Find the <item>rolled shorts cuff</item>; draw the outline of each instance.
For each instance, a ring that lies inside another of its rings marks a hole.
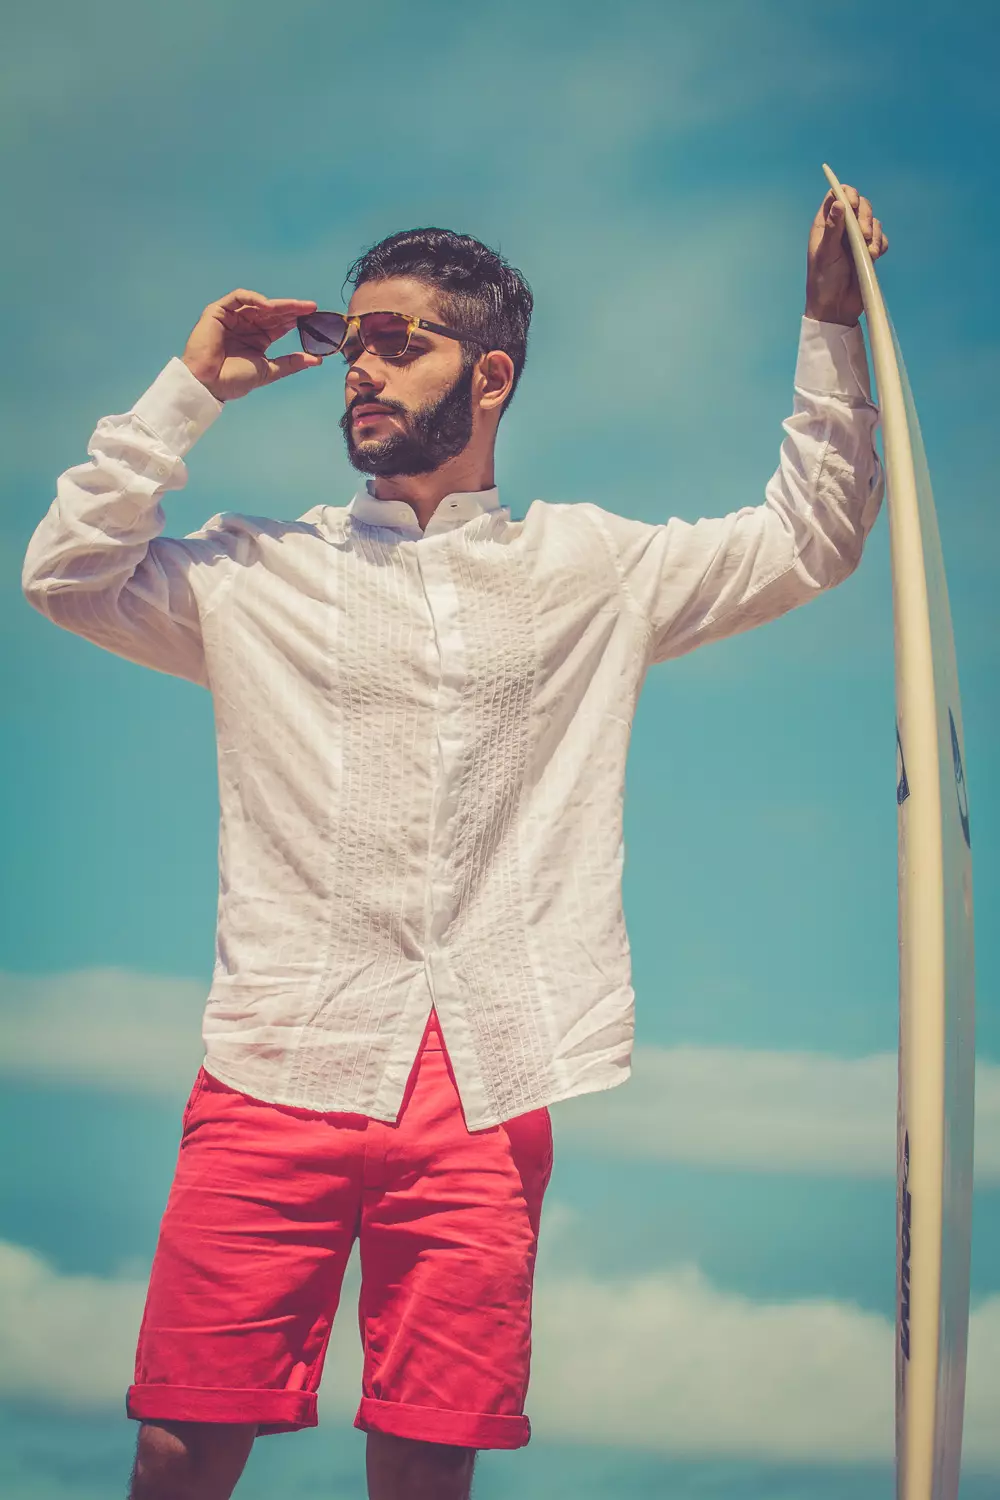
[[[132,1420],[237,1423],[258,1423],[258,1435],[297,1430],[318,1425],[316,1394],[304,1391],[184,1387],[157,1383],[130,1385],[126,1398],[126,1414]]]
[[[353,1425],[365,1432],[373,1431],[410,1439],[481,1449],[516,1449],[528,1445],[531,1433],[529,1418],[525,1416],[482,1414],[424,1407],[363,1397]]]

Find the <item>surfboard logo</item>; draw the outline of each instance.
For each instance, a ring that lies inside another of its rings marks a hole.
[[[897,782],[896,789],[897,803],[900,807],[909,796],[910,792],[906,772],[902,746],[898,725],[896,727],[897,751]]]
[[[955,720],[951,709],[949,707],[949,719],[959,814],[963,834],[967,847],[971,848],[968,797],[960,748]]]
[[[909,1141],[907,1131],[904,1135],[900,1212],[900,1278],[899,1301],[899,1334],[901,1351],[906,1360],[910,1360],[910,1268],[911,1246],[911,1196],[908,1190],[909,1158]]]

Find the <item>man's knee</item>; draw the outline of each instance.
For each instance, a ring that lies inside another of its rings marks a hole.
[[[398,1496],[403,1500],[424,1500],[425,1496],[440,1500],[465,1500],[470,1490],[476,1456],[476,1449],[406,1438],[370,1431],[367,1438],[367,1464],[370,1496],[375,1500],[394,1500]]]
[[[141,1423],[129,1500],[228,1500],[245,1465],[256,1434],[256,1424],[237,1424],[152,1421]]]

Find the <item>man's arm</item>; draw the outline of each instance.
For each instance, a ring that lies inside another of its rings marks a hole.
[[[792,415],[786,420],[778,467],[765,490],[764,503],[691,524],[675,518],[657,526],[594,510],[615,556],[626,597],[649,625],[649,660],[659,662],[777,617],[852,573],[880,506],[885,485],[873,443],[879,414],[872,401],[863,337],[857,324],[862,302],[844,240],[843,210],[830,193],[818,212],[810,234],[806,311],[801,330]],[[873,258],[883,253],[888,244],[869,204],[854,193]]]
[[[223,401],[322,361],[300,354],[269,360],[265,349],[315,303],[270,299],[241,290],[206,308],[189,339],[183,359],[173,359],[129,413],[101,419],[88,446],[91,461],[71,468],[59,478],[56,497],[31,538],[23,566],[22,587],[30,603],[54,623],[133,661],[207,686],[199,613],[233,569],[225,565],[236,556],[242,537],[219,516],[185,539],[164,539],[163,494],[184,487],[188,475],[182,458],[221,412]]]
[[[188,476],[183,456],[223,408],[175,358],[128,414],[101,418],[87,448],[91,461],[71,468],[58,478],[56,497],[31,538],[23,565],[22,585],[27,601],[54,623],[130,660],[206,685],[198,604],[189,576],[192,565],[224,562],[214,521],[185,541],[160,537],[166,520],[160,501],[167,491],[183,488]]]

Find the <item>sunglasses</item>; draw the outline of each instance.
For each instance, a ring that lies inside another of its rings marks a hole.
[[[296,319],[303,350],[310,354],[324,356],[341,352],[349,363],[354,361],[363,349],[382,358],[399,358],[407,351],[413,332],[421,329],[460,341],[479,342],[463,332],[433,322],[399,313],[375,311],[349,317],[337,312],[318,311]]]

